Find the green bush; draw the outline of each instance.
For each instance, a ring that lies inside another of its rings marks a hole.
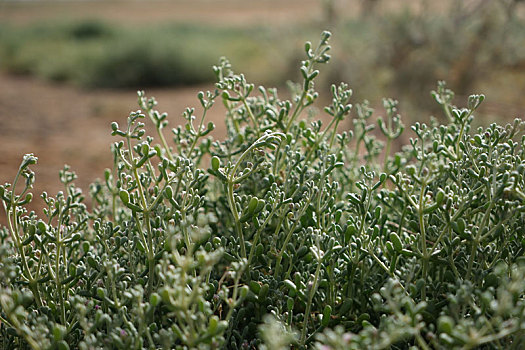
[[[285,48],[280,49],[274,45],[270,48],[265,46],[273,40],[273,35],[254,27],[250,29],[202,28],[191,25],[175,25],[167,24],[136,28],[132,26],[117,26],[98,21],[86,20],[78,22],[40,23],[21,28],[5,25],[0,35],[0,67],[10,72],[21,74],[29,74],[49,80],[69,82],[86,88],[110,88],[176,86],[213,82],[215,77],[209,69],[221,55],[229,55],[246,72],[258,80],[267,83],[272,83],[267,73],[270,69],[278,74],[286,70],[287,57]],[[280,54],[274,55],[278,49]]]
[[[25,210],[36,175],[29,169],[38,159],[27,154],[13,183],[0,187],[9,225],[0,229],[0,302],[1,310],[0,341],[4,348],[63,349],[133,348],[268,349],[306,348],[326,349],[441,348],[523,348],[525,341],[525,239],[525,139],[522,122],[471,130],[473,115],[485,96],[471,95],[464,109],[451,105],[453,93],[441,82],[433,95],[449,122],[412,125],[413,137],[401,152],[392,153],[390,145],[405,131],[393,99],[384,99],[385,116],[374,122],[368,102],[351,105],[352,92],[346,84],[332,87],[332,102],[323,110],[331,119],[325,127],[310,108],[319,95],[313,90],[318,66],[330,60],[327,31],[317,46],[306,43],[306,59],[301,63],[302,84],[294,85],[291,100],[280,100],[275,89],[257,88],[235,73],[225,58],[214,69],[218,81],[215,90],[197,95],[203,111],[197,119],[193,107],[184,112],[186,122],[166,136],[167,114],[155,111],[156,101],[139,92],[139,111],[132,112],[124,126],[112,123],[114,168],[105,172],[104,178],[90,187],[89,201],[73,183],[75,176],[67,167],[59,174],[65,188],[55,196],[41,194],[46,204],[43,216]],[[209,136],[215,125],[206,122],[206,113],[218,99],[226,106],[227,138],[215,142]],[[338,133],[338,125],[352,113],[353,129]],[[156,139],[145,133],[144,121],[155,125]],[[382,141],[371,132],[377,125]]]

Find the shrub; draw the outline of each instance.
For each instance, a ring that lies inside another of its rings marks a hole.
[[[23,28],[5,25],[0,35],[0,64],[3,69],[14,73],[34,75],[49,80],[70,82],[81,87],[94,88],[114,88],[176,86],[213,82],[215,78],[209,68],[222,55],[231,55],[233,60],[239,63],[241,67],[260,81],[270,82],[267,73],[271,55],[272,57],[271,69],[277,73],[286,69],[286,51],[283,47],[279,56],[263,44],[274,39],[266,33],[260,34],[260,28],[254,28],[242,30],[234,28],[202,28],[192,25],[159,24],[138,28],[131,26],[119,26],[91,20],[77,22],[38,23]],[[263,60],[266,66],[260,64]]]
[[[415,121],[419,114],[439,113],[432,100],[427,98],[427,92],[433,88],[437,80],[445,80],[462,96],[466,96],[475,88],[493,97],[499,94],[500,88],[492,88],[501,85],[493,83],[505,72],[512,72],[512,78],[506,81],[508,86],[523,83],[519,67],[523,67],[525,60],[523,45],[517,44],[525,39],[525,27],[518,7],[508,15],[509,6],[519,6],[513,1],[472,1],[452,0],[432,3],[417,10],[406,3],[391,6],[389,10],[347,20],[338,27],[334,38],[337,42],[334,64],[337,68],[330,71],[336,78],[331,81],[345,80],[360,88],[355,97],[374,99],[380,99],[384,94],[403,101],[403,111],[408,120]],[[512,95],[512,88],[498,96],[499,104]],[[484,118],[488,112],[486,105],[484,111],[478,111],[479,117]],[[514,99],[511,105],[520,105],[519,99]],[[496,113],[490,113],[492,118],[502,117]],[[382,1],[386,8],[389,1]]]
[[[385,116],[372,123],[373,111],[366,102],[350,105],[352,92],[345,83],[332,87],[332,102],[323,110],[331,119],[325,127],[311,108],[318,96],[313,87],[319,66],[329,61],[328,32],[323,33],[319,45],[305,44],[306,57],[301,66],[303,82],[295,87],[290,101],[280,99],[275,89],[255,88],[224,59],[213,69],[218,80],[215,91],[197,94],[203,112],[197,118],[192,107],[184,112],[185,123],[166,135],[167,114],[155,111],[156,101],[139,92],[139,111],[132,112],[124,126],[112,123],[114,167],[89,188],[90,203],[73,183],[75,176],[67,167],[59,174],[65,190],[54,196],[42,193],[46,206],[42,217],[25,209],[35,177],[29,167],[38,160],[31,153],[25,156],[13,184],[0,187],[9,225],[1,229],[0,269],[1,341],[5,348],[126,348],[198,348],[267,349],[304,348],[330,349],[395,348],[522,348],[525,341],[524,259],[525,195],[525,139],[522,121],[471,130],[473,115],[485,96],[471,95],[465,108],[452,106],[453,93],[441,82],[433,95],[448,119],[447,125],[415,123],[411,128],[415,135],[401,152],[393,154],[389,145],[405,131],[393,99],[384,99]],[[206,113],[218,99],[226,106],[227,136],[222,142],[208,137],[215,125],[206,122]],[[337,126],[353,112],[353,128],[340,133]],[[157,139],[145,133],[144,120],[154,124]],[[371,133],[377,124],[383,143]]]

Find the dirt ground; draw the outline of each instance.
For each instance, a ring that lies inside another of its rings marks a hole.
[[[0,5],[0,22],[6,20],[22,25],[36,21],[59,18],[64,19],[98,18],[114,22],[138,26],[150,23],[171,21],[176,22],[182,22],[205,23],[215,25],[249,25],[255,23],[259,25],[272,25],[292,22],[297,23],[323,20],[325,14],[324,10],[327,3],[332,3],[334,7],[334,15],[339,18],[346,18],[359,15],[363,0],[203,0],[76,0],[72,1],[56,0],[31,0],[33,1],[1,0]],[[408,6],[413,10],[417,11],[423,6],[430,8],[434,11],[441,11],[448,6],[448,0],[443,0],[430,2],[418,0],[391,0],[381,2],[380,11],[390,11],[401,7]]]
[[[63,188],[58,178],[58,173],[66,163],[78,174],[76,184],[85,190],[98,177],[102,177],[104,169],[112,166],[110,144],[118,139],[110,135],[110,122],[116,121],[125,126],[127,116],[130,111],[138,109],[136,91],[83,91],[78,89],[36,81],[34,79],[9,76],[0,74],[0,147],[2,151],[0,158],[0,182],[12,182],[24,154],[33,153],[39,158],[38,164],[31,167],[36,172],[35,196],[45,190],[52,195]],[[150,96],[155,96],[159,102],[158,110],[169,112],[170,127],[183,123],[182,113],[187,106],[195,106],[198,115],[200,105],[196,97],[200,90],[212,89],[212,85],[198,87],[145,91]],[[223,111],[219,102],[208,115],[217,124],[216,135],[225,134],[224,125],[221,121]],[[35,202],[36,208],[40,207],[38,198]],[[4,220],[2,211],[0,221]]]
[[[281,22],[288,22],[292,17],[294,21],[302,20],[307,21],[318,16],[322,5],[322,0],[265,0],[261,1],[231,0],[168,0],[139,1],[113,0],[111,1],[38,1],[0,2],[0,21],[4,19],[23,25],[37,20],[52,19],[59,17],[73,20],[84,18],[98,18],[118,23],[138,25],[165,21],[203,23],[215,25],[247,25],[251,23],[257,23],[261,25],[268,23],[277,24]],[[351,10],[357,6],[357,1],[340,1],[345,10]]]

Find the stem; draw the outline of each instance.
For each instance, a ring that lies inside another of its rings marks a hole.
[[[419,333],[416,333],[415,337],[417,341],[419,346],[424,350],[430,350],[430,347],[428,345]]]
[[[138,173],[133,154],[133,150],[131,146],[130,129],[129,131],[130,126],[128,125],[127,141],[128,145],[129,155],[129,166],[131,167],[132,173],[137,184],[137,189],[141,203],[143,211],[143,221],[145,222],[147,234],[146,238],[147,240],[147,246],[145,246],[146,251],[147,255],[149,275],[148,280],[147,293],[150,294],[152,290],[153,286],[154,272],[154,261],[153,240],[153,236],[150,224],[150,214],[148,205],[144,190],[140,180],[140,177]],[[138,216],[134,216],[138,224],[139,222]]]
[[[330,149],[332,148],[336,133],[338,123],[339,123],[340,119],[341,118],[337,116],[332,119],[332,120],[325,130],[324,130],[319,139],[317,139],[317,133],[315,143],[311,149],[309,150],[304,162],[306,164],[308,164],[312,156],[313,155],[314,155],[316,150],[323,140],[327,132],[335,122],[335,126],[333,131],[329,148]]]
[[[166,151],[166,153],[168,157],[171,161],[174,161],[174,158],[168,145],[159,125],[157,128],[157,131],[160,138],[163,146]]]
[[[114,192],[112,194],[112,209],[113,219],[116,220],[117,220],[116,215],[116,208],[117,194],[118,193]]]
[[[300,113],[304,108],[303,102],[307,92],[303,89],[301,96],[297,104],[293,114],[283,131],[286,133],[290,128],[294,121]]]
[[[146,223],[147,236],[148,244],[147,256],[149,265],[148,266],[149,273],[148,282],[148,286],[147,290],[149,295],[152,291],[154,278],[154,266],[155,268],[154,259],[153,237],[150,223],[149,212],[145,210],[143,219]]]
[[[390,271],[390,270],[376,255],[372,250],[368,247],[367,251],[371,256],[378,264],[391,278],[395,278],[395,277],[394,273]],[[401,287],[403,287],[402,285]]]
[[[334,129],[332,133],[331,140],[330,139],[329,149],[331,149],[332,148],[335,141],[335,138],[337,134],[337,129],[339,124],[341,120],[341,118],[337,118],[337,120],[335,124]]]
[[[462,155],[461,156],[460,149],[460,144],[461,140],[463,137],[466,121],[462,124],[461,128],[460,133],[458,137],[458,140],[456,146],[456,160],[460,160]]]
[[[310,203],[312,199],[312,196],[309,196],[307,201],[303,207],[301,209],[300,213],[298,217],[288,232],[280,252],[277,259],[275,271],[275,276],[278,276],[280,272],[281,262],[288,243],[291,238],[293,233],[295,229],[299,223],[299,218],[303,216],[303,215]]]
[[[258,123],[250,107],[247,102],[245,97],[242,97],[242,101],[245,108],[248,114],[254,125],[254,128],[256,132],[256,136],[259,137],[260,137],[260,128]]]
[[[431,249],[430,250],[429,256],[431,256],[434,252],[438,245],[438,243],[440,243],[444,236],[450,229],[451,222],[455,222],[463,213],[465,209],[464,208],[464,204],[462,204],[455,213],[450,219],[447,223],[443,230],[435,241]],[[472,192],[475,194],[479,194],[480,191],[481,193],[482,188],[481,186]]]
[[[354,163],[358,163],[359,157],[360,147],[361,143],[365,137],[366,131],[364,131],[364,126],[363,128],[363,133],[356,139],[356,143],[354,151],[354,160],[353,158]]]
[[[321,178],[319,182],[320,186],[317,196],[316,211],[318,221],[318,225],[317,225],[319,229],[324,228],[325,216],[322,212],[321,209],[321,201],[322,199],[325,186],[324,187],[325,175],[325,170],[324,161],[321,170],[322,174]]]
[[[427,249],[426,238],[426,231],[424,219],[424,195],[426,187],[426,179],[422,180],[418,209],[418,214],[420,230],[421,244],[423,262],[422,271],[423,280],[424,282],[421,293],[422,300],[426,300],[426,283],[428,271],[429,254]]]
[[[354,292],[353,284],[354,286],[355,273],[357,268],[358,260],[359,262],[359,257],[356,258],[358,259],[351,259],[350,264],[351,262],[352,267],[350,271],[349,281],[347,285],[346,296],[347,294],[348,298],[352,298],[353,300]],[[359,251],[355,254],[358,255]]]
[[[489,203],[490,203],[485,212],[479,228],[475,239],[473,243],[472,242],[471,254],[469,258],[467,270],[466,275],[466,279],[469,280],[472,269],[476,250],[481,240],[481,234],[487,223],[489,219],[491,210],[495,205],[496,201],[493,197],[496,192],[496,179],[495,168],[493,168],[492,177],[492,192],[489,186],[488,191],[488,199]]]
[[[238,290],[240,279],[242,275],[243,271],[238,271],[235,281],[234,286],[234,288],[231,300],[231,305],[229,305],[229,308],[228,313],[225,319],[226,321],[230,320],[233,314],[235,303],[237,302]]]
[[[496,202],[492,201],[491,201],[489,206],[486,211],[483,218],[482,223],[479,228],[476,237],[472,243],[471,254],[469,258],[467,270],[465,279],[466,278],[468,280],[472,271],[474,259],[476,251],[477,248],[481,240],[481,233],[486,225],[486,223],[490,215],[490,213]]]
[[[29,287],[33,293],[37,306],[41,308],[42,303],[36,279],[33,277],[28,265],[27,260],[25,254],[24,247],[22,246],[18,232],[19,231],[17,218],[16,217],[16,198],[15,191],[22,169],[19,169],[15,177],[13,184],[9,206],[6,208],[4,202],[4,209],[6,209],[6,214],[11,235],[15,242],[15,245],[20,254],[21,259],[24,273],[29,283]],[[29,189],[26,188],[21,196]],[[37,269],[37,276],[39,272]]]
[[[149,212],[153,211],[158,203],[162,200],[163,196],[161,195],[160,195],[155,198],[155,200],[149,205],[148,209],[148,213]],[[166,180],[162,188],[159,192],[159,194],[163,194],[168,185],[171,185],[175,179],[176,177],[176,175],[171,178],[166,179]]]
[[[323,140],[326,134],[330,129],[335,122],[335,124],[334,131],[331,138],[333,140],[335,133],[337,129],[337,126],[340,120],[341,116],[339,114],[334,116],[326,128],[323,132],[321,138],[321,140]],[[330,148],[332,147],[332,143],[330,143]]]
[[[240,240],[241,250],[241,256],[242,258],[246,258],[246,250],[244,238],[240,221],[239,214],[237,210],[234,198],[234,190],[233,188],[234,184],[232,180],[228,184],[228,201],[234,218],[235,224],[235,228],[238,236]]]
[[[57,246],[55,264],[55,277],[57,288],[57,293],[59,297],[60,311],[60,316],[62,324],[66,326],[65,308],[63,295],[62,290],[62,284],[60,278],[60,256],[62,245],[61,237],[60,232],[60,219],[59,224],[57,231]]]
[[[278,276],[280,272],[281,264],[284,253],[286,249],[286,247],[299,221],[298,219],[297,219],[292,226],[289,231],[286,237],[277,259],[275,271],[275,276]]]
[[[454,120],[454,118],[453,118],[449,109],[449,105],[450,104],[447,103],[443,104],[443,108],[446,115],[450,122],[453,122]]]
[[[253,258],[257,243],[263,230],[266,226],[277,210],[277,208],[274,208],[270,213],[263,223],[259,228],[255,234],[254,237],[250,251],[248,259],[247,268],[248,270]]]
[[[387,137],[387,139],[385,149],[385,155],[383,167],[383,172],[387,172],[388,159],[390,154],[390,151],[392,140],[390,137]]]
[[[460,132],[456,146],[456,160],[460,160],[462,155],[460,154],[461,150],[459,146],[462,139],[464,135],[465,129],[466,123],[467,125],[468,118],[472,115],[473,111],[471,109],[465,118],[464,118],[462,123]]]
[[[241,155],[230,172],[228,178],[227,191],[228,189],[228,200],[231,212],[234,218],[235,223],[235,227],[241,243],[241,258],[247,258],[244,238],[240,221],[240,217],[237,208],[235,204],[234,193],[234,184],[236,184],[237,178],[236,180],[235,175],[240,165],[250,152],[257,147],[266,139],[281,134],[277,132],[272,133],[268,134],[262,136],[256,141],[247,149]]]
[[[300,113],[304,108],[304,100],[308,92],[312,80],[308,80],[308,78],[304,79],[303,89],[300,98],[292,115],[285,128],[284,132],[286,133],[290,128],[294,121]],[[315,52],[312,59],[311,57],[308,62],[308,68],[306,76],[310,76],[314,72],[315,68],[315,58],[320,54],[320,50],[323,49],[321,45],[315,50]]]
[[[310,311],[314,295],[316,291],[319,278],[320,271],[321,265],[321,261],[318,261],[314,278],[313,284],[309,294],[308,301],[306,307],[305,314],[305,318],[302,331],[301,339],[301,343],[305,346],[306,335],[310,313]]]
[[[201,135],[201,131],[204,121],[206,114],[208,109],[205,108],[203,112],[203,114],[200,121],[199,126],[196,132],[197,133],[193,141],[189,151],[187,154],[187,158],[191,158],[191,155],[197,143],[197,142]]]
[[[24,249],[21,243],[18,231],[18,222],[16,216],[16,209],[17,205],[15,202],[17,199],[15,193],[16,186],[22,169],[17,172],[13,185],[12,193],[10,200],[9,209],[12,215],[12,219],[9,212],[5,214],[7,214],[8,222],[9,226],[12,236],[15,240],[15,244],[21,256],[23,266],[26,276],[29,281],[33,281],[33,277],[30,271],[25,255]]]
[[[171,161],[174,161],[174,158],[162,132],[162,128],[161,123],[156,123],[153,114],[153,109],[151,109],[147,108],[145,104],[142,103],[141,99],[139,99],[139,104],[143,105],[142,109],[143,108],[147,109],[147,113],[150,118],[155,125],[158,134],[161,141],[162,145],[166,151],[166,153],[168,157]]]

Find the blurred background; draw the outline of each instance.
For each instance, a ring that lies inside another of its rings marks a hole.
[[[197,91],[213,89],[214,78],[212,67],[223,56],[228,56],[237,72],[244,72],[250,82],[283,88],[282,96],[286,96],[286,81],[300,81],[299,69],[305,40],[316,41],[324,28],[332,31],[332,61],[322,69],[317,88],[325,98],[329,97],[330,84],[345,81],[354,89],[353,103],[368,99],[378,115],[382,114],[382,96],[400,100],[400,111],[407,125],[417,120],[428,121],[431,115],[441,118],[441,113],[429,94],[439,80],[445,80],[456,93],[456,104],[463,105],[469,93],[484,93],[488,97],[477,116],[476,124],[502,123],[525,115],[525,3],[517,0],[230,0],[116,1],[112,0],[86,1],[0,1],[0,182],[12,181],[24,153],[32,152],[39,157],[39,164],[32,167],[36,173],[35,198],[44,190],[53,195],[60,189],[58,171],[67,163],[80,176],[76,183],[84,190],[112,164],[110,149],[110,123],[115,120],[123,125],[129,112],[136,109],[136,89],[143,89],[159,101],[159,110],[169,112],[172,127],[183,121],[181,115],[186,106],[198,106]],[[217,124],[216,137],[224,133],[221,104],[217,102],[210,117]]]

